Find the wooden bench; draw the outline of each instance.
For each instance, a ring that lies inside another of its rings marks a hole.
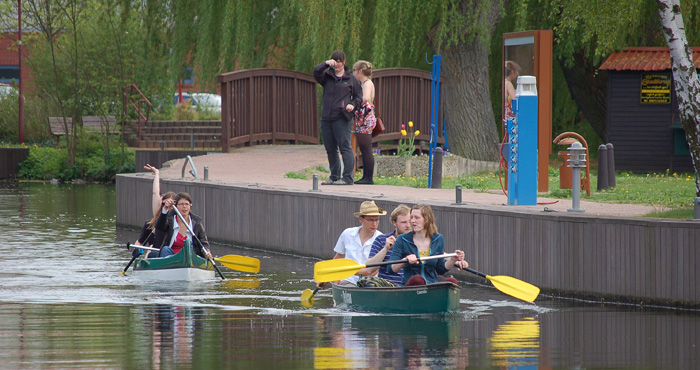
[[[116,124],[116,120],[114,116],[109,116],[105,117],[99,116],[82,116],[83,126],[85,131],[92,132],[97,132],[102,133],[106,132],[110,134],[114,134],[118,133],[118,129]]]
[[[59,143],[60,137],[67,134],[66,129],[70,132],[73,126],[72,118],[66,117],[48,117],[48,120],[50,127],[51,134],[57,137],[57,147]]]

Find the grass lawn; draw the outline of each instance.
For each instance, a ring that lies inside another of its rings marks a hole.
[[[597,173],[591,170],[591,196],[587,195],[585,191],[581,191],[581,199],[604,203],[629,203],[659,206],[669,209],[668,211],[651,213],[645,216],[652,217],[686,219],[693,218],[693,201],[695,197],[695,176],[691,173],[651,173],[645,174],[621,172],[616,173],[616,187],[597,192]],[[454,189],[458,183],[464,189],[472,189],[483,192],[502,189],[498,173],[481,173],[457,178],[442,178],[442,189]],[[375,184],[427,188],[428,182],[428,177],[414,177],[394,176],[392,177],[374,177]],[[571,199],[571,189],[560,189],[559,182],[559,171],[558,166],[549,168],[549,192],[545,196],[550,198],[565,199]],[[318,173],[321,180],[328,177],[328,171],[321,167],[297,172],[287,173],[286,177],[305,179],[310,179],[314,173]],[[360,171],[356,175],[356,181],[361,175]]]

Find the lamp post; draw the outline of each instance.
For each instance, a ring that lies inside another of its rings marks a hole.
[[[568,161],[569,161],[569,165],[572,169],[572,208],[567,210],[569,212],[584,212],[586,211],[580,208],[580,192],[581,188],[580,169],[586,167],[586,148],[583,147],[580,142],[575,142],[567,149],[570,153]]]

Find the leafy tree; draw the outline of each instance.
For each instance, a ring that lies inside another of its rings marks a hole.
[[[318,0],[258,1],[173,0],[173,52],[171,62],[173,73],[182,73],[185,65],[192,63],[196,74],[206,84],[211,84],[216,74],[237,69],[274,66],[310,72],[315,65],[324,60],[336,49],[344,49],[350,62],[360,59],[370,60],[376,68],[405,67],[428,69],[425,56],[429,53],[443,54],[444,99],[452,150],[457,154],[476,159],[496,160],[498,137],[489,95],[488,72],[488,44],[495,25],[499,22],[505,0],[441,0],[435,1],[343,0],[330,3]]]
[[[82,136],[81,121],[83,115],[115,116],[123,128],[130,117],[124,116],[125,84],[137,84],[148,96],[172,94],[172,83],[162,83],[168,81],[167,66],[170,56],[168,38],[167,19],[159,15],[167,5],[166,1],[108,0],[27,0],[22,2],[24,30],[37,30],[25,35],[28,50],[27,63],[34,76],[34,88],[27,93],[46,98],[49,102],[46,115],[72,117],[74,124],[66,139],[68,153],[66,160],[69,168],[83,177],[87,175],[85,164],[88,141],[94,139]],[[109,140],[108,135],[101,135],[98,140],[102,145],[104,177],[109,178],[108,168],[113,168],[114,142]],[[13,19],[7,15],[16,13],[16,1],[14,7],[4,4],[0,9],[3,19]],[[121,139],[120,167],[124,167],[128,156],[125,150],[125,143]],[[84,160],[76,161],[77,156],[82,156]],[[75,165],[80,167],[76,170],[71,169]]]

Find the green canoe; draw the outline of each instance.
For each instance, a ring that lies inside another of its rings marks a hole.
[[[140,278],[166,280],[184,280],[188,281],[213,279],[215,276],[215,271],[211,262],[206,259],[199,256],[195,253],[189,241],[185,241],[183,248],[176,254],[171,256],[160,258],[145,258],[141,257],[136,260],[134,267],[134,275]]]
[[[335,304],[338,308],[361,312],[401,314],[443,314],[459,311],[460,287],[450,282],[439,283],[421,286],[401,287],[354,287],[332,284],[332,293]]]

